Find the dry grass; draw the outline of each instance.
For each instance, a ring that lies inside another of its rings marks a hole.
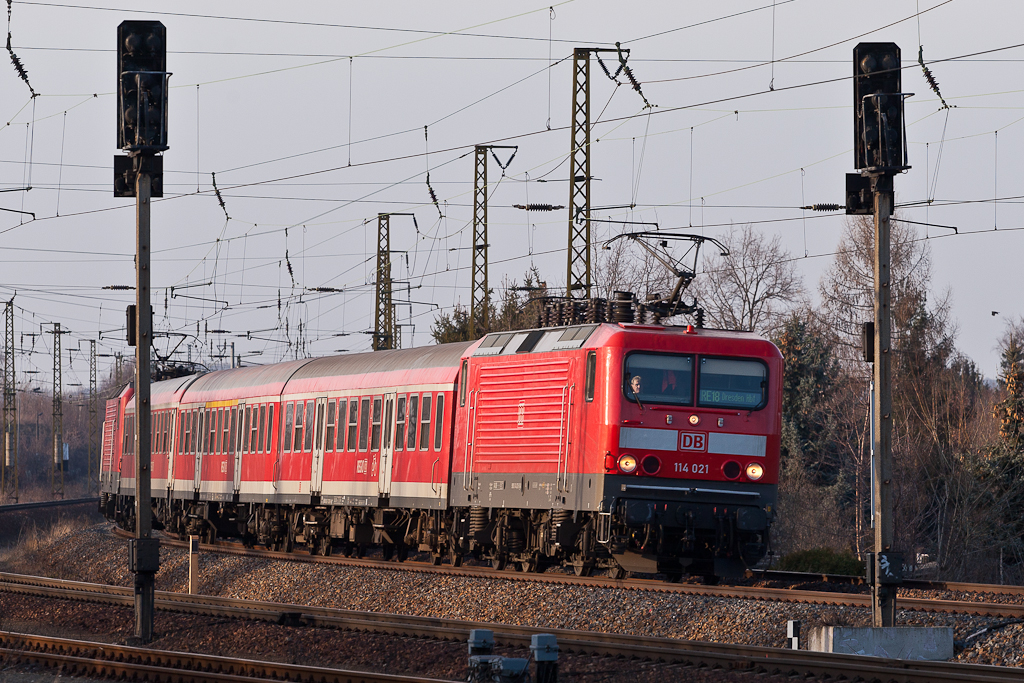
[[[34,574],[45,565],[43,555],[45,550],[52,547],[63,538],[92,525],[94,521],[83,515],[67,515],[62,513],[50,521],[38,523],[34,519],[22,526],[20,534],[15,542],[0,549],[0,568],[19,573]]]

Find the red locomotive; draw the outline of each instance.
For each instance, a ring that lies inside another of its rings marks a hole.
[[[313,553],[364,553],[369,546],[382,545],[384,557],[402,560],[411,549],[458,566],[467,553],[501,568],[512,562],[524,572],[562,564],[582,575],[601,567],[620,577],[627,572],[735,576],[765,555],[777,492],[783,362],[777,347],[754,334],[703,329],[605,323],[489,334],[476,342],[338,356],[218,371],[153,384],[152,490],[155,517],[170,533],[239,538],[280,550],[304,544]],[[129,385],[107,405],[103,434],[102,505],[107,515],[129,529],[134,524],[133,391]]]

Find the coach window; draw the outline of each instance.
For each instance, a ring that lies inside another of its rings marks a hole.
[[[128,441],[129,423],[129,419],[128,415],[125,415],[123,420],[122,431],[122,453],[128,453]]]
[[[185,437],[186,430],[185,429],[185,413],[179,413],[179,438],[178,453],[185,453],[185,446],[186,442]]]
[[[335,429],[336,411],[337,405],[336,401],[332,399],[327,404],[326,435],[326,440],[324,446],[325,451],[330,452],[334,450],[335,440]]]
[[[216,422],[217,414],[217,409],[207,409],[206,415],[207,424],[204,433],[204,439],[205,453],[209,454],[215,452],[216,448],[217,426]]]
[[[237,430],[237,415],[238,409],[236,405],[230,409],[230,421],[228,429],[228,446],[227,450],[228,454],[234,454],[235,450]]]
[[[252,410],[252,406],[246,405],[244,412],[244,421],[240,421],[240,434],[239,449],[241,453],[249,453],[249,438]]]
[[[414,394],[410,396],[409,401],[408,424],[408,433],[407,446],[408,450],[415,450],[416,446],[418,411],[418,406],[419,396]]]
[[[205,455],[207,452],[209,436],[207,426],[209,421],[208,416],[209,409],[203,409],[198,410],[198,422],[199,426],[197,438],[197,453]]]
[[[356,451],[357,439],[358,413],[358,398],[352,398],[349,405],[348,433],[347,434],[347,451]]]
[[[361,401],[359,438],[359,450],[364,453],[367,449],[369,433],[370,398],[364,398]]]
[[[285,452],[291,452],[292,448],[291,449],[292,444],[290,436],[293,430],[294,408],[294,402],[288,402],[286,406],[285,423],[284,429],[283,450]]]
[[[253,406],[249,448],[250,452],[255,453],[259,452],[258,449],[258,439],[260,427],[260,409],[265,407],[261,405]]]
[[[315,401],[310,401],[306,402],[305,419],[304,451],[309,452],[312,450],[314,430],[316,426],[315,413],[314,408],[316,404]]]
[[[444,414],[444,394],[439,393],[437,397],[434,434],[434,450],[440,450],[442,445]]]
[[[589,351],[587,357],[586,365],[585,388],[585,401],[592,402],[594,398],[595,388],[596,364],[596,351]]]
[[[465,405],[468,370],[468,360],[463,360],[460,379],[460,392],[459,405],[463,406]]]
[[[226,454],[229,452],[230,433],[230,422],[231,408],[221,408],[222,417],[221,434],[220,432],[221,453]]]
[[[267,418],[266,441],[266,452],[269,453],[273,451],[272,444],[274,443],[273,436],[276,432],[274,430],[274,404],[269,404],[267,408]]]
[[[211,416],[211,436],[210,453],[219,453],[220,451],[219,447],[220,443],[221,430],[223,422],[223,410],[219,408],[213,411],[214,415]]]
[[[295,418],[292,444],[294,452],[300,452],[302,444],[302,435],[305,403],[301,401],[297,401],[295,404]]]
[[[201,409],[193,409],[191,412],[191,432],[189,442],[189,453],[194,454],[198,453],[201,446],[201,421],[200,417],[201,413]]]
[[[373,398],[372,424],[371,441],[370,450],[375,451],[379,450],[381,437],[381,398]]]
[[[258,452],[263,453],[264,449],[266,430],[266,420],[267,408],[266,404],[261,404],[259,409],[260,411],[260,418],[258,438]]]
[[[431,399],[432,400],[431,394],[427,393],[422,396],[420,435],[420,450],[428,450],[430,438]]]
[[[338,402],[337,421],[337,452],[343,452],[345,448],[345,439],[347,408],[347,399],[340,399]]]
[[[760,361],[701,357],[698,380],[699,384],[698,405],[706,407],[736,408],[754,410],[762,408],[766,404],[767,388],[767,366]]]
[[[405,435],[405,422],[406,396],[402,395],[397,398],[396,425],[395,435],[396,434],[394,449],[399,452],[404,449]]]
[[[209,432],[208,453],[214,453],[218,452],[218,447],[221,413],[220,409],[214,409],[209,412]]]

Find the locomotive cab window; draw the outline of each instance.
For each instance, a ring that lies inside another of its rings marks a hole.
[[[738,408],[750,410],[760,409],[765,405],[767,394],[767,366],[760,361],[716,358],[700,358],[698,406],[706,407]]]
[[[587,357],[586,364],[585,387],[585,401],[590,402],[594,401],[596,366],[596,351],[589,351]]]
[[[460,407],[465,405],[467,381],[468,375],[468,360],[463,360],[460,376],[459,403]]]
[[[678,405],[693,405],[693,357],[685,355],[646,353],[630,353],[624,362],[623,392],[627,401],[634,403],[638,400],[643,403]]]

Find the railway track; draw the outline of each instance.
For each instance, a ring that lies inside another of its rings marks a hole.
[[[921,683],[925,681],[959,681],[1024,682],[1024,669],[943,662],[918,662],[710,642],[509,625],[307,606],[206,596],[195,596],[157,591],[156,609],[224,618],[255,619],[286,625],[324,627],[405,637],[465,641],[471,629],[482,628],[492,630],[498,645],[527,648],[534,633],[553,633],[557,638],[562,653],[657,661],[695,667],[708,667],[730,671],[798,676]],[[56,580],[40,577],[0,574],[0,590],[27,595],[129,606],[134,602],[132,588]],[[0,637],[0,657],[17,656],[6,651],[30,652],[32,648],[12,648],[4,638],[37,638],[3,633]],[[153,656],[175,662],[174,657],[204,657],[200,655],[155,652]],[[322,680],[404,680],[400,677],[366,677],[349,679],[327,678]],[[58,644],[46,647],[65,656],[70,650]],[[315,680],[308,678],[287,678],[283,669],[276,674],[279,680]],[[225,671],[224,675],[239,676],[238,671],[213,667],[211,671]],[[89,643],[93,650],[116,647]],[[213,658],[221,668],[231,659]],[[236,678],[207,678],[202,680],[241,680]],[[148,667],[152,660],[137,660]],[[179,677],[172,680],[201,680]],[[42,639],[58,643],[58,639]]]
[[[399,562],[331,556],[326,557],[296,553],[286,553],[248,548],[236,543],[219,542],[211,545],[201,544],[200,549],[212,552],[268,559],[289,560],[402,571],[411,571],[477,578],[490,578],[584,586],[609,587],[715,597],[870,608],[871,598],[867,593],[848,593],[817,590],[742,586],[710,586],[698,584],[678,584],[650,579],[616,580],[604,577],[584,577],[550,572],[544,573],[525,573],[481,567],[442,567],[423,562]],[[900,596],[897,603],[900,609],[937,613],[962,614],[1006,618],[1024,618],[1024,603],[1018,605],[964,600],[940,600],[906,596]],[[187,542],[161,537],[161,545],[186,548]],[[960,586],[972,586],[976,592],[991,592],[996,587],[985,584],[956,584]],[[118,535],[129,536],[127,532],[117,529]]]
[[[175,652],[0,631],[0,660],[6,664],[29,664],[57,669],[72,675],[174,683],[239,683],[262,679],[277,681],[316,681],[320,683],[411,683],[415,681],[446,683],[436,679],[316,667],[179,652]]]
[[[98,505],[98,498],[93,497],[91,498],[84,498],[26,503],[0,505],[0,513],[15,512],[56,507],[65,507],[89,504]]]
[[[1014,585],[988,584],[914,579],[904,579],[901,588],[911,590],[928,590],[939,591],[985,593],[1024,596],[1024,586]],[[748,572],[748,578],[767,580],[789,581],[796,583],[823,583],[847,585],[869,585],[864,576],[838,575],[772,570],[755,570]]]

